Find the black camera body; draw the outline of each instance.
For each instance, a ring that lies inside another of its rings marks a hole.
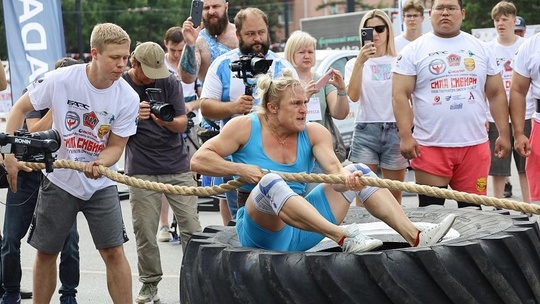
[[[245,95],[252,95],[255,84],[253,83],[249,83],[249,79],[255,78],[257,75],[266,73],[272,64],[273,60],[269,59],[265,59],[262,54],[251,53],[249,54],[240,56],[239,60],[231,62],[229,66],[232,72],[237,72],[236,78],[242,78],[244,82],[245,88]]]
[[[13,154],[20,161],[45,163],[46,168],[46,172],[52,172],[55,158],[52,153],[57,151],[60,147],[60,137],[57,131],[53,129],[32,133],[30,133],[26,130],[22,129],[14,132],[13,137],[4,133],[0,133],[0,144],[2,147],[2,153]]]
[[[145,91],[149,99],[151,113],[160,119],[164,121],[168,121],[169,122],[173,120],[175,115],[175,111],[173,105],[162,101],[158,101],[157,97],[161,94],[162,90],[159,88],[147,88]]]

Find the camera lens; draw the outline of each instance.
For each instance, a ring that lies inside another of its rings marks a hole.
[[[164,121],[172,121],[174,118],[174,112],[175,114],[174,108],[172,104],[162,103],[161,104],[157,103],[152,105],[151,106],[151,112],[160,119]]]
[[[263,58],[254,58],[251,60],[252,70],[254,75],[263,74],[267,72],[270,67],[272,63],[272,60],[268,60]]]

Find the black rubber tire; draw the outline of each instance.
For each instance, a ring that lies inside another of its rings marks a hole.
[[[282,252],[240,247],[234,227],[208,226],[203,233],[194,236],[188,244],[182,263],[180,279],[180,303],[389,303],[540,303],[540,232],[537,224],[524,215],[511,215],[505,211],[487,212],[472,208],[459,209],[439,208],[408,208],[404,211],[413,222],[437,223],[449,213],[455,213],[457,218],[453,227],[461,236],[430,247],[410,248],[403,239],[397,240],[395,236],[379,237],[386,244],[377,251],[359,254],[342,253],[334,246],[314,252]],[[344,223],[364,223],[378,221],[362,208],[351,208]]]

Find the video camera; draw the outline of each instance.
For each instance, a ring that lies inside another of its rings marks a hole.
[[[17,160],[21,161],[45,163],[46,172],[52,172],[55,158],[52,153],[57,151],[60,146],[60,137],[57,131],[53,129],[33,133],[29,133],[27,130],[22,129],[15,131],[13,136],[4,133],[0,133],[0,140],[1,152],[7,154],[14,154]]]
[[[266,73],[272,64],[273,60],[265,59],[263,55],[261,54],[250,53],[250,54],[240,56],[239,60],[231,62],[229,66],[232,72],[237,72],[236,78],[242,78],[245,86],[245,95],[253,95],[253,90],[256,85],[255,83],[250,83],[248,80],[256,77],[257,75]]]
[[[173,120],[175,115],[175,111],[173,105],[162,101],[157,100],[162,91],[160,88],[147,88],[145,91],[149,99],[151,113],[152,113],[161,120],[169,122]]]

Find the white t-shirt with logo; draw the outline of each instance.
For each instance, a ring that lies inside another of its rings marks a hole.
[[[447,38],[440,38],[431,32],[423,35],[406,46],[399,55],[394,72],[398,74],[416,76],[416,85],[413,93],[414,127],[414,136],[419,144],[427,146],[454,147],[470,146],[482,143],[488,140],[487,132],[485,128],[487,105],[484,99],[484,92],[487,76],[501,73],[501,67],[497,66],[495,56],[485,43],[469,34],[462,32],[457,37]]]
[[[487,43],[489,48],[493,49],[495,54],[498,65],[502,66],[502,76],[508,100],[509,98],[510,89],[513,71],[511,64],[515,54],[520,46],[525,40],[524,38],[517,36],[517,38],[514,44],[507,46],[501,44],[495,39]],[[527,95],[526,110],[526,119],[530,119],[534,113],[536,105],[535,104],[534,99],[531,98],[530,91]],[[494,122],[493,118],[488,107],[487,116],[489,122]]]
[[[529,92],[530,96],[533,100],[540,99],[540,33],[538,33],[533,36],[525,40],[519,48],[512,64],[514,71],[523,76],[531,79],[531,83]],[[536,121],[540,122],[540,113],[536,111],[533,117]]]
[[[392,72],[396,63],[396,57],[388,56],[367,59],[363,67],[362,78],[362,86],[358,109],[357,110],[355,122],[360,123],[385,122],[396,122],[392,107]],[[353,71],[356,60],[354,57],[345,64],[345,76],[346,84],[349,85],[349,81]]]
[[[394,41],[397,53],[400,53],[403,48],[408,44],[411,42],[405,38],[403,34],[399,35],[394,38]]]
[[[96,89],[90,82],[86,73],[86,65],[75,65],[47,73],[43,81],[28,93],[35,110],[51,108],[53,112],[53,128],[57,130],[60,137],[61,145],[56,154],[58,159],[67,159],[80,162],[88,162],[95,161],[102,150],[106,147],[110,132],[122,137],[128,137],[136,133],[139,104],[139,97],[127,82],[121,78],[105,89]],[[96,191],[117,183],[104,176],[96,180],[87,178],[82,172],[70,169],[55,169],[50,173],[45,173],[50,181],[74,196],[87,201]],[[110,168],[116,170],[116,164]]]

